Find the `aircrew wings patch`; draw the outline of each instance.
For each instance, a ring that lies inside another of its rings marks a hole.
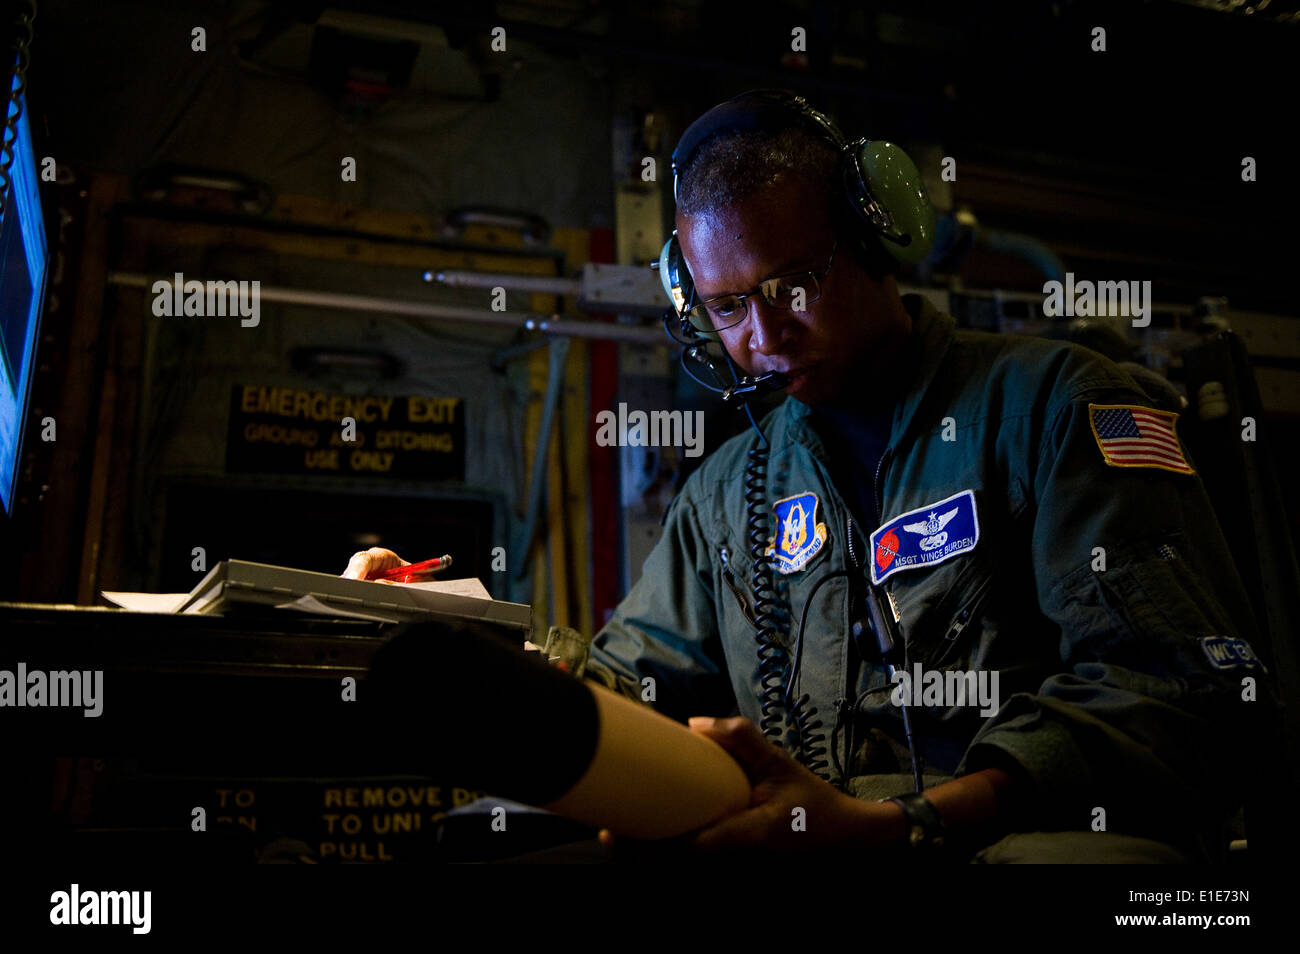
[[[1176,473],[1191,474],[1196,473],[1184,455],[1176,431],[1177,413],[1131,405],[1102,405],[1089,403],[1089,411],[1091,428],[1105,462],[1108,466],[1138,468],[1144,467],[1165,469]]]

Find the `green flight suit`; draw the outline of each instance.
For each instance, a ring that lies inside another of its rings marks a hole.
[[[908,346],[920,370],[896,407],[875,490],[885,522],[971,490],[979,528],[976,544],[941,562],[895,572],[882,582],[897,604],[910,668],[997,673],[999,707],[989,716],[975,704],[910,707],[927,786],[990,766],[1004,767],[1033,786],[1021,831],[1096,831],[1103,811],[1105,831],[1176,844],[1198,857],[1216,857],[1226,843],[1222,826],[1240,802],[1240,741],[1253,729],[1256,704],[1243,699],[1243,677],[1264,681],[1249,648],[1255,622],[1198,476],[1153,466],[1115,466],[1106,462],[1089,405],[1154,406],[1131,377],[1101,356],[1071,344],[962,330],[920,296],[903,296],[914,325]],[[644,564],[641,576],[579,664],[585,677],[641,700],[672,716],[742,714],[757,723],[761,718],[744,479],[748,452],[760,443],[752,430],[727,442],[692,474],[666,515],[663,537]],[[849,579],[826,581],[808,608],[797,686],[824,725],[830,781],[862,798],[877,798],[912,790],[910,761],[887,670],[877,663],[857,664],[848,633],[861,607],[851,606]],[[868,540],[874,528],[853,527],[853,554],[846,545],[851,516],[830,475],[825,450],[804,404],[789,398],[761,422],[770,443],[765,498],[768,537],[781,531],[771,505],[797,494],[817,495],[804,538],[823,523],[824,538],[807,564],[789,574],[774,570],[781,638],[792,654],[796,627],[814,584],[832,570],[866,576],[867,560],[891,558]]]

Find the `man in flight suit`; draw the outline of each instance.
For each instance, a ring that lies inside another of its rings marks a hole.
[[[735,754],[756,782],[754,806],[700,834],[703,847],[801,847],[825,843],[931,848],[945,838],[981,860],[1174,861],[1221,857],[1242,771],[1234,757],[1255,716],[1247,685],[1261,674],[1250,646],[1254,620],[1201,483],[1177,438],[1174,422],[1120,367],[1070,344],[965,331],[920,296],[901,296],[884,257],[858,253],[834,209],[838,155],[794,115],[780,128],[721,129],[681,160],[676,228],[698,302],[731,295],[717,332],[730,358],[747,374],[786,373],[788,399],[760,424],[769,446],[763,495],[782,671],[773,721],[785,749],[799,749],[788,715],[794,699],[805,696],[818,778],[759,733],[764,693],[755,633],[752,547],[747,540],[746,461],[761,440],[753,430],[730,440],[693,473],[667,513],[663,535],[631,591],[576,665],[591,679],[639,700],[653,684],[654,706],[675,718],[742,716],[691,721]],[[896,681],[874,650],[859,592],[871,582],[890,594],[906,648],[905,670],[974,673],[966,700],[907,686],[915,748],[924,772],[924,801],[879,801],[914,788]],[[809,273],[817,291],[800,311],[767,301],[762,284],[791,273]],[[796,808],[806,810],[806,829],[790,822]]]
[[[552,630],[546,649],[582,676],[654,707],[720,742],[746,769],[754,786],[752,806],[697,834],[705,849],[875,849],[990,861],[1183,861],[1221,858],[1227,821],[1240,802],[1241,742],[1253,732],[1254,619],[1202,486],[1166,413],[1117,364],[1072,344],[959,330],[922,296],[901,296],[887,255],[848,234],[855,226],[838,212],[841,154],[794,109],[775,123],[765,107],[765,120],[717,130],[679,161],[677,232],[697,303],[717,303],[717,340],[744,375],[785,374],[787,399],[759,424],[767,443],[765,474],[752,502],[746,499],[747,464],[763,440],[752,430],[729,440],[692,474],[666,514],[663,536],[644,564],[641,577],[590,645],[571,631]],[[866,601],[871,587],[896,614],[904,656],[894,661],[916,684],[893,677],[870,629]],[[803,309],[788,307],[771,278],[801,274]],[[756,556],[768,562],[773,585],[761,601],[754,589]],[[385,565],[359,553],[349,571],[361,576]],[[751,535],[750,505],[763,516],[763,546]],[[914,796],[913,747],[924,794]],[[769,632],[764,665],[755,629]],[[912,747],[899,703],[908,703]]]

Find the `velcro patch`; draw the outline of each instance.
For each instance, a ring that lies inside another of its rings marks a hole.
[[[823,549],[828,535],[825,523],[818,520],[819,499],[815,493],[806,492],[777,501],[774,505],[777,529],[775,536],[769,541],[766,552],[779,572],[786,575],[800,571]]]
[[[1200,642],[1210,663],[1216,668],[1222,670],[1241,668],[1256,669],[1265,669],[1248,642],[1242,639],[1217,636],[1202,637]]]
[[[895,517],[871,534],[871,579],[878,584],[896,572],[926,568],[973,550],[979,540],[979,526],[973,491],[968,489],[950,497]]]
[[[1105,462],[1113,467],[1144,467],[1165,469],[1176,473],[1195,474],[1194,470],[1185,458],[1176,431],[1177,413],[1132,405],[1100,405],[1089,403],[1089,411],[1091,428]]]

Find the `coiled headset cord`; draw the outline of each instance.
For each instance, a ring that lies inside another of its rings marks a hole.
[[[816,581],[803,604],[792,657],[780,640],[776,620],[777,595],[767,545],[766,471],[769,443],[755,421],[747,403],[743,406],[761,441],[748,452],[745,480],[747,535],[752,568],[751,583],[754,599],[754,618],[759,666],[761,720],[760,729],[767,738],[782,746],[786,720],[781,713],[784,708],[795,731],[797,742],[794,757],[817,776],[828,780],[828,747],[822,723],[808,693],[795,697],[806,623],[814,599],[824,584],[841,577],[852,579],[854,574],[846,570],[831,571]],[[875,633],[882,660],[888,660],[902,643],[902,636],[889,623],[880,593],[872,592],[866,597],[875,611],[869,615],[871,629]],[[910,757],[916,792],[922,791],[921,770],[908,706],[905,700],[900,708]],[[850,756],[852,752],[852,721],[862,700],[876,689],[863,694],[846,713]],[[895,669],[890,663],[891,683]],[[851,546],[852,528],[847,535]]]
[[[754,621],[759,667],[760,729],[767,739],[785,749],[785,726],[792,725],[796,735],[794,758],[822,779],[829,779],[826,735],[809,693],[793,698],[801,651],[803,632],[809,605],[823,582],[843,573],[832,574],[817,582],[805,603],[797,638],[794,661],[781,639],[778,623],[778,600],[771,563],[766,552],[768,540],[766,473],[770,443],[756,421],[748,401],[770,385],[769,375],[756,379],[742,377],[728,354],[726,360],[732,383],[727,387],[719,369],[709,358],[706,346],[694,339],[684,321],[670,312],[665,315],[664,326],[669,336],[685,346],[680,356],[682,369],[701,386],[721,395],[725,404],[740,403],[759,438],[759,444],[748,451],[744,483],[747,523],[746,539],[752,568],[750,581],[754,604]],[[708,370],[709,381],[691,369],[697,363]],[[674,333],[673,320],[681,322],[680,333]],[[688,307],[695,301],[692,290]]]
[[[812,598],[820,586],[836,574],[825,577],[817,583],[805,603],[796,643],[796,655],[792,666],[787,648],[780,642],[777,624],[777,599],[771,562],[766,552],[768,542],[766,472],[769,445],[746,403],[745,411],[760,437],[760,444],[749,450],[744,483],[747,520],[747,540],[752,569],[751,576],[760,688],[760,729],[767,738],[782,746],[787,713],[796,733],[797,745],[794,757],[812,772],[825,780],[828,767],[826,738],[816,706],[811,706],[808,693],[792,699],[802,643],[803,627]]]

